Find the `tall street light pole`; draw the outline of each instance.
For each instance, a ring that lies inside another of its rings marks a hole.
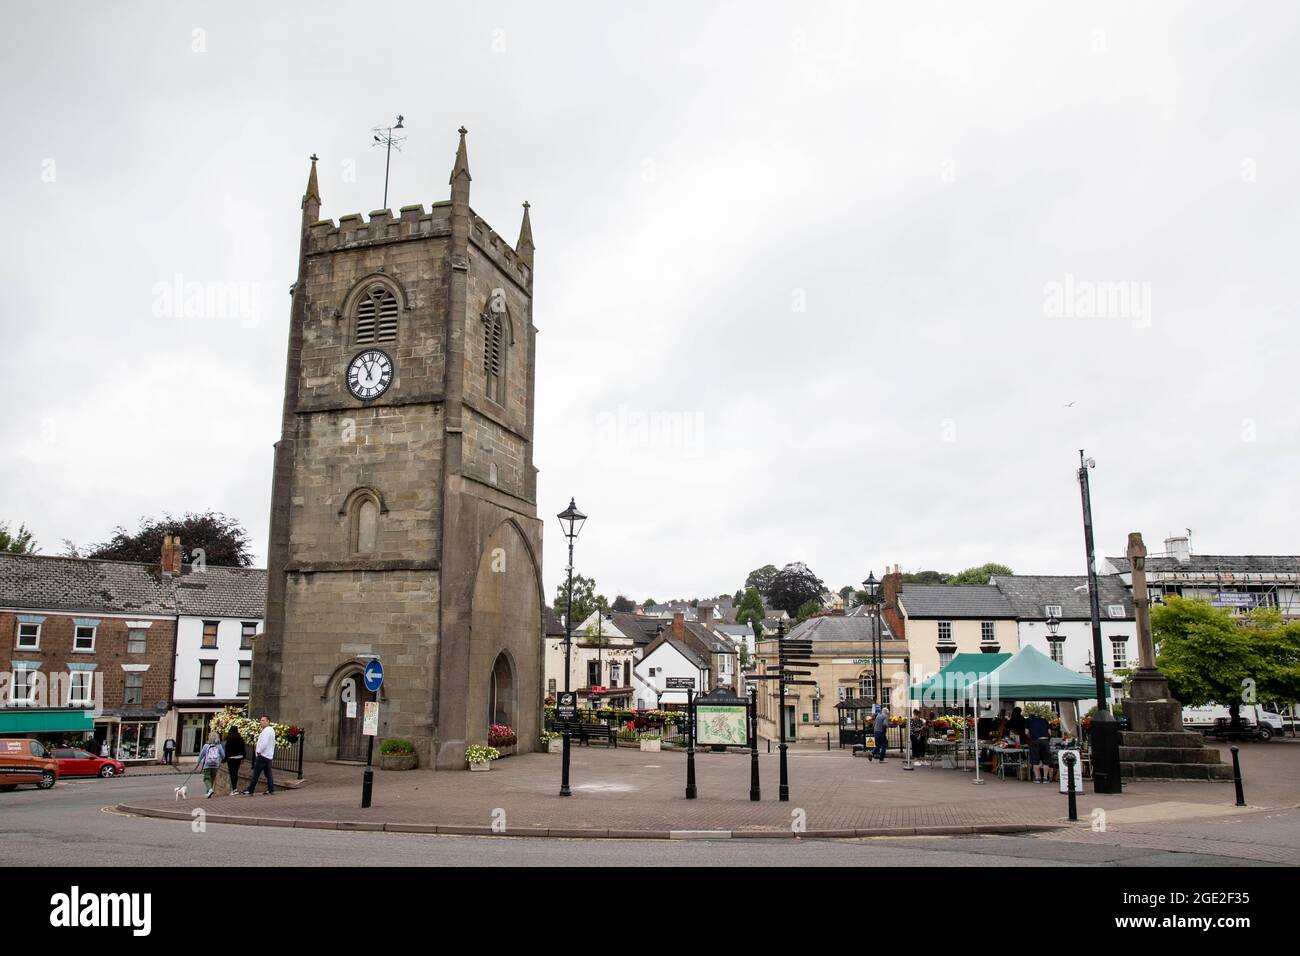
[[[1094,670],[1097,704],[1091,727],[1094,791],[1098,793],[1121,793],[1119,738],[1118,724],[1108,708],[1105,683],[1100,616],[1100,604],[1096,571],[1093,528],[1088,471],[1095,466],[1095,460],[1086,457],[1082,448],[1077,475],[1081,490],[1094,659],[1097,663]]]
[[[881,702],[880,687],[880,667],[881,643],[879,623],[879,605],[876,599],[879,583],[875,578],[873,570],[863,583],[872,605],[872,644],[873,704],[878,706]]]
[[[568,542],[567,593],[567,606],[565,618],[565,678],[564,687],[566,694],[570,692],[573,596],[574,543],[588,517],[576,508],[575,500],[571,497],[570,505],[557,516]],[[564,721],[562,759],[562,776],[560,796],[566,797],[571,795],[569,782],[571,735],[569,721]]]

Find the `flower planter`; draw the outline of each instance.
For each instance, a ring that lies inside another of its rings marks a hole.
[[[661,740],[655,740],[640,740],[639,745],[642,752],[661,752]]]
[[[417,769],[419,759],[415,753],[405,754],[381,754],[379,764],[380,770],[392,770],[397,771]]]
[[[547,741],[547,752],[551,754],[561,755],[563,751],[563,738],[555,738]]]
[[[483,761],[481,762],[470,762],[468,765],[470,771],[481,772],[491,771],[491,761]]]

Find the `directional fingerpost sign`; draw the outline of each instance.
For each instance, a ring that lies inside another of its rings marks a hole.
[[[372,693],[377,692],[381,687],[383,683],[384,675],[382,664],[378,658],[373,658],[366,666],[363,676],[364,682],[366,689]]]

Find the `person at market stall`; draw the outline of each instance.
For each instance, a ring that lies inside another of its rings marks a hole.
[[[1047,719],[1035,713],[1025,720],[1029,743],[1030,779],[1036,783],[1045,783],[1049,781],[1043,777],[1046,772],[1050,775],[1051,747],[1051,726]],[[1037,767],[1037,779],[1034,778],[1034,767]]]
[[[887,747],[887,739],[888,717],[885,709],[877,704],[873,727],[873,732],[875,746],[873,750],[869,750],[867,754],[869,761],[874,754],[876,758],[883,763],[885,759]]]
[[[1009,719],[1007,719],[1004,732],[1009,731],[1015,734],[1017,740],[1023,746],[1027,746],[1028,738],[1026,732],[1026,721],[1021,708],[1019,706],[1015,706]]]
[[[925,759],[926,755],[928,723],[919,709],[914,709],[910,729],[912,753],[918,766],[929,766]]]

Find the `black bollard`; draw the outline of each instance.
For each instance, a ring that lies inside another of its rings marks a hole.
[[[570,734],[567,725],[563,731],[562,754],[562,774],[561,787],[558,796],[565,797],[571,796],[569,779],[570,761]]]
[[[685,793],[686,799],[695,799],[697,795],[695,768],[695,714],[693,702],[693,690],[687,689],[688,703],[687,773]]]
[[[1068,814],[1068,819],[1073,822],[1078,820],[1076,796],[1075,771],[1076,755],[1072,752],[1067,752],[1063,757],[1067,770]]]
[[[1239,748],[1233,745],[1230,749],[1232,756],[1235,788],[1236,792],[1236,806],[1241,807],[1247,806],[1244,796],[1243,786],[1239,758]]]

